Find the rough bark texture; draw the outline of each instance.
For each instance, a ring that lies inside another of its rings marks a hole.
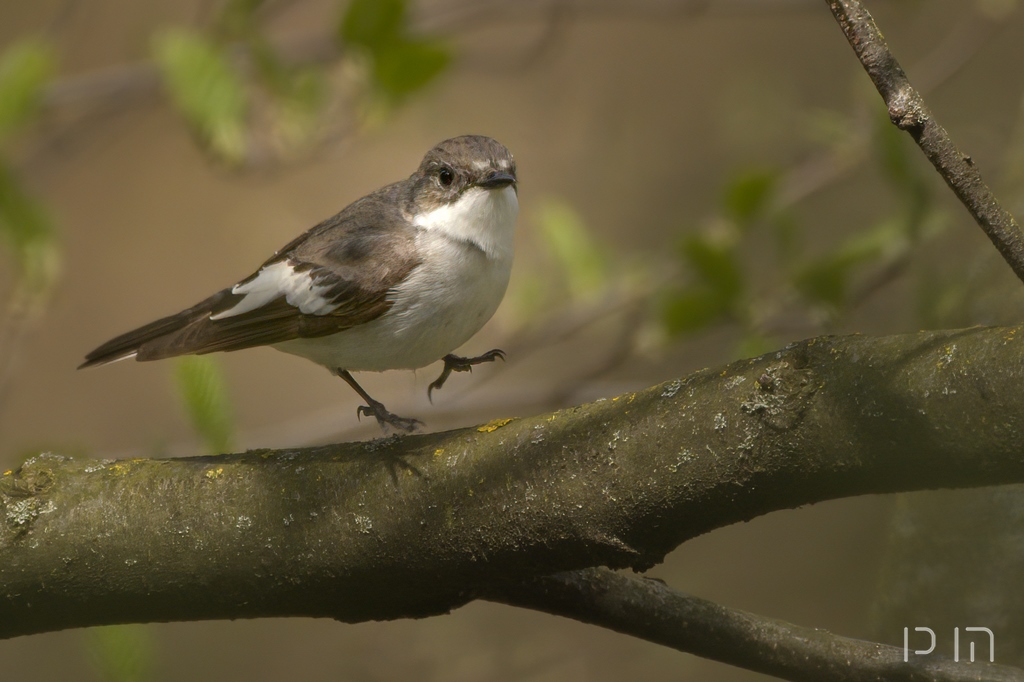
[[[859,0],[825,0],[888,109],[890,118],[897,127],[908,132],[951,189],[968,210],[1018,277],[1024,282],[1024,235],[1011,214],[1003,208],[982,178],[971,157],[959,150],[928,108],[920,94],[914,89],[902,68],[889,49],[874,20]]]
[[[550,414],[442,433],[302,449],[170,460],[99,461],[42,454],[0,478],[0,637],[107,623],[275,616],[320,616],[352,621],[438,614],[464,603],[501,582],[594,566],[647,568],[687,538],[771,511],[849,495],[1024,481],[1024,407],[1020,400],[1024,363],[1021,328],[974,329],[879,338],[847,337],[813,339],[761,357],[702,372],[639,392]]]

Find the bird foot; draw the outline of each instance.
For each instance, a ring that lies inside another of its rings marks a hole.
[[[375,400],[370,400],[367,405],[360,405],[357,409],[357,418],[364,416],[373,416],[376,420],[382,429],[386,432],[389,426],[400,432],[412,433],[425,424],[421,421],[413,418],[406,418],[398,416],[386,410],[383,404]]]
[[[440,389],[448,379],[452,372],[471,372],[474,365],[490,362],[500,359],[505,362],[506,356],[503,350],[494,349],[477,357],[469,358],[449,354],[443,357],[444,367],[439,377],[428,386],[428,399],[432,402],[432,390]]]

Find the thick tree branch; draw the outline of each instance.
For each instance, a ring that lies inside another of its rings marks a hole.
[[[872,17],[859,0],[826,0],[845,35],[888,108],[890,118],[897,127],[908,132],[949,186],[975,219],[1019,278],[1024,282],[1024,235],[1011,214],[1002,207],[982,178],[971,157],[960,151],[926,105],[920,94],[914,89],[902,68],[889,49]]]
[[[804,682],[878,682],[1019,682],[1024,679],[1024,670],[979,661],[969,665],[941,657],[912,657],[906,662],[901,648],[841,637],[820,629],[804,627],[726,607],[671,589],[659,581],[616,573],[606,569],[591,568],[537,578],[497,589],[487,599],[555,614],[614,630],[696,655],[789,680]]]
[[[823,338],[624,396],[545,415],[443,433],[312,448],[171,460],[97,461],[44,454],[0,478],[0,637],[105,623],[303,615],[357,621],[444,613],[503,582],[598,565],[645,568],[687,539],[716,528],[776,510],[849,495],[1024,481],[1023,329],[1008,328],[953,331],[880,338]]]

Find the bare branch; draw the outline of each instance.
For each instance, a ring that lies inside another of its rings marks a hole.
[[[808,628],[726,607],[672,590],[660,581],[594,568],[542,577],[497,589],[487,599],[579,620],[710,659],[789,680],[804,682],[876,682],[883,679],[887,682],[1022,682],[1024,670],[984,662],[958,663],[941,656],[905,658],[901,648],[837,636],[822,629]]]
[[[889,49],[872,17],[859,0],[826,0],[833,14],[889,110],[890,119],[897,127],[908,132],[949,186],[975,219],[1019,278],[1024,282],[1024,235],[1011,214],[1003,208],[983,180],[972,159],[958,149],[927,107],[922,97],[911,85],[905,73]]]

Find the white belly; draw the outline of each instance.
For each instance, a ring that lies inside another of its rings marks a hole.
[[[279,350],[304,357],[329,368],[356,371],[382,371],[392,369],[416,369],[435,362],[468,341],[494,314],[506,291],[512,264],[512,250],[491,257],[475,245],[453,239],[439,230],[421,230],[417,237],[417,247],[424,260],[392,294],[393,305],[380,318],[330,336],[293,340],[273,345]]]

